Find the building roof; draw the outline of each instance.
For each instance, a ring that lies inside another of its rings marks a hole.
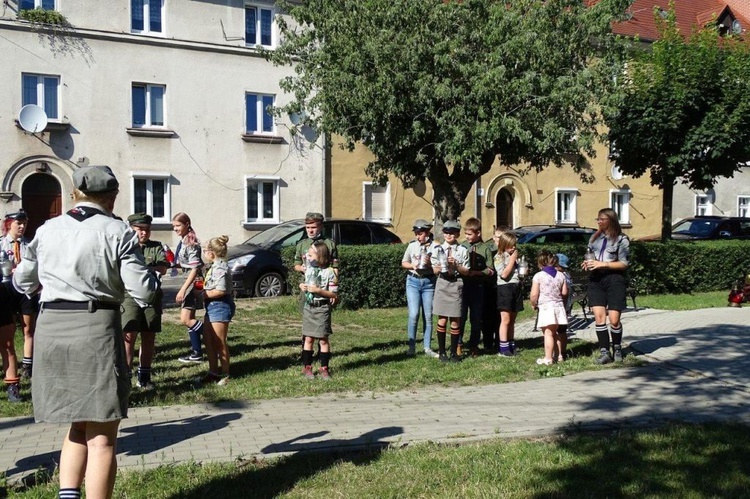
[[[728,30],[732,29],[734,21],[738,21],[740,33],[744,35],[750,27],[750,20],[731,8],[726,0],[681,0],[674,3],[677,25],[681,33],[688,35],[694,28],[707,26],[714,18]],[[642,41],[649,42],[658,39],[658,32],[653,11],[654,7],[658,7],[665,12],[669,9],[669,0],[634,0],[627,12],[629,16],[628,20],[613,24],[613,33],[631,37],[638,36]]]

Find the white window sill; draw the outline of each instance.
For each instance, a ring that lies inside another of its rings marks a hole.
[[[248,133],[244,133],[242,136],[242,140],[246,142],[258,143],[271,144],[281,144],[286,142],[283,137],[276,135],[268,135]]]
[[[243,226],[248,227],[274,226],[281,223],[277,218],[276,220],[247,220],[243,222]]]
[[[175,131],[168,128],[160,127],[129,127],[125,129],[127,133],[132,136],[155,137],[166,138],[170,138],[176,135]]]

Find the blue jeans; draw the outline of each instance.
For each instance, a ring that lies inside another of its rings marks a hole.
[[[407,330],[410,343],[415,342],[418,322],[421,314],[422,320],[422,327],[424,334],[423,344],[425,348],[430,348],[431,340],[433,315],[432,314],[432,307],[435,288],[435,277],[419,278],[408,274],[406,282],[406,291],[408,310],[408,325]]]

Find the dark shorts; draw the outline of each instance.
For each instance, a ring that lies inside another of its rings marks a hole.
[[[523,298],[521,285],[517,283],[508,283],[508,284],[497,285],[497,308],[499,311],[514,312],[519,312],[524,310],[523,305]]]
[[[14,287],[13,292],[16,298],[15,309],[22,315],[35,317],[39,311],[40,294],[37,294],[29,298],[26,294],[16,291]]]
[[[608,273],[600,272],[593,272],[590,279],[588,287],[588,305],[591,307],[603,306],[610,310],[621,311],[626,308],[627,289],[626,280],[624,274],[620,272],[612,272]]]
[[[14,297],[5,282],[0,285],[0,327],[5,326],[14,322],[13,314],[14,306]]]
[[[161,331],[162,301],[162,292],[158,291],[153,307],[141,308],[132,297],[126,297],[123,302],[122,325],[123,332],[150,332],[157,333]]]
[[[204,308],[202,295],[199,293],[194,291],[195,287],[191,285],[186,292],[184,301],[180,305],[182,309],[196,310]]]

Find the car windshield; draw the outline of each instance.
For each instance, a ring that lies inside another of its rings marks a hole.
[[[275,226],[259,233],[246,240],[243,244],[252,244],[260,246],[267,246],[272,244],[287,237],[291,234],[297,231],[304,226],[303,222],[299,221],[289,222]]]
[[[695,219],[691,220],[685,220],[676,224],[672,229],[673,234],[679,234],[695,236],[710,236],[720,222],[719,220],[699,219]]]

